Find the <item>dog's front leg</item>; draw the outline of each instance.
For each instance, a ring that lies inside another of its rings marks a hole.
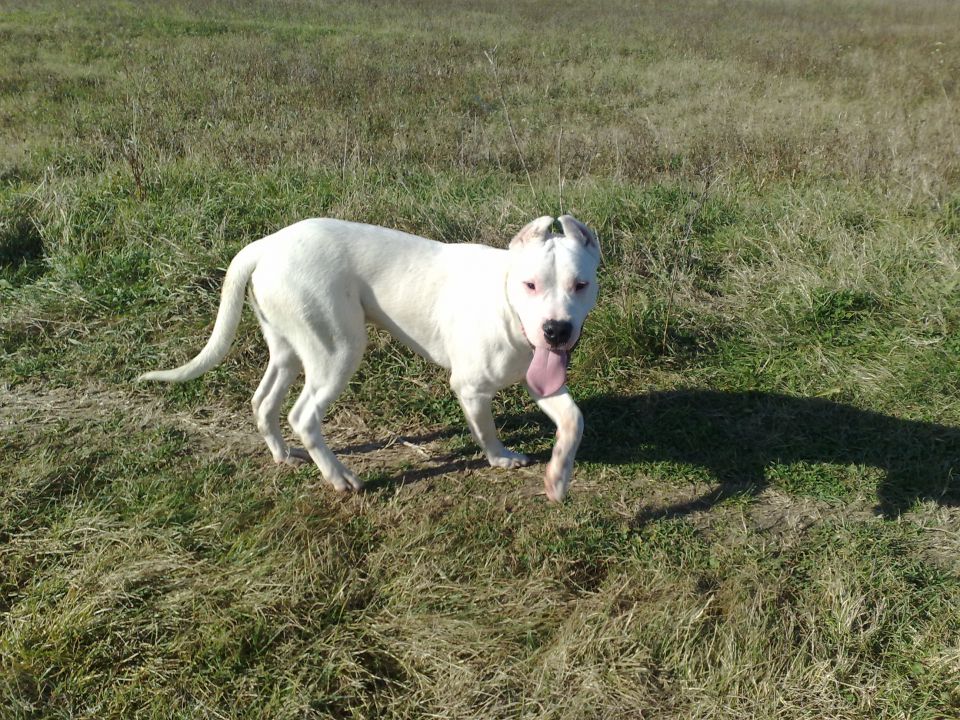
[[[582,414],[565,387],[558,393],[543,398],[530,391],[538,405],[557,426],[557,438],[545,475],[545,489],[547,497],[553,501],[561,501],[566,495],[572,476],[575,456],[581,441],[584,426]]]
[[[492,394],[481,391],[469,386],[458,386],[452,382],[453,389],[457,395],[472,434],[485,453],[491,466],[498,467],[513,468],[528,465],[530,461],[528,456],[508,450],[499,439],[491,408]]]

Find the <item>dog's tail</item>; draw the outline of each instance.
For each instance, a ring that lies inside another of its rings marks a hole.
[[[261,250],[259,243],[252,243],[240,251],[231,262],[227,270],[222,288],[219,308],[212,333],[206,344],[197,356],[185,364],[174,369],[148,372],[138,376],[137,381],[154,381],[181,382],[193,379],[219,364],[225,357],[233,341],[240,319],[247,284],[260,258]]]

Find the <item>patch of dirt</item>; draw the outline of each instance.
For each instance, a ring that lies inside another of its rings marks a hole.
[[[721,541],[745,534],[758,534],[766,536],[782,545],[791,545],[810,529],[826,522],[867,522],[878,521],[883,517],[867,498],[834,502],[789,494],[770,486],[755,494],[745,492],[744,496],[720,495],[715,488],[707,488],[700,484],[681,488],[665,486],[660,482],[651,479],[646,481],[642,503],[630,512],[621,512],[629,524],[636,527],[664,518],[681,517],[695,526],[706,539]]]
[[[250,441],[249,423],[245,431],[234,417],[235,413],[223,408],[209,406],[202,411],[188,413],[164,408],[159,400],[144,393],[132,392],[90,384],[81,388],[29,385],[5,386],[0,394],[0,431],[41,435],[51,426],[74,422],[88,422],[92,419],[118,413],[128,417],[131,427],[145,429],[162,422],[172,422],[182,426],[183,430],[197,436],[198,446],[206,451],[245,449]]]
[[[789,495],[777,489],[767,487],[754,501],[742,508],[743,520],[747,528],[783,539],[800,535],[808,529],[827,520],[834,521],[842,519],[859,522],[879,520],[882,516],[863,498],[852,502],[846,501],[841,503]]]
[[[921,540],[925,556],[934,564],[951,573],[960,574],[960,508],[939,506],[934,503],[928,503],[924,506],[907,515],[907,519],[915,523],[922,529]]]
[[[190,436],[198,452],[217,457],[262,457],[265,464],[272,461],[247,405],[237,408],[214,404],[188,411],[166,408],[161,399],[145,391],[92,384],[81,387],[47,387],[34,384],[20,384],[15,386],[0,386],[0,435],[9,433],[38,439],[62,423],[87,423],[98,418],[123,415],[131,428],[142,431],[161,424],[175,426]],[[334,410],[324,423],[324,433],[329,445],[346,464],[359,473],[392,476],[398,492],[410,495],[422,492],[429,485],[418,481],[450,473],[487,472],[502,477],[502,472],[488,467],[477,452],[450,452],[447,439],[460,431],[456,428],[415,428],[402,436],[385,428],[374,429],[359,415],[344,408]],[[538,482],[543,470],[523,468],[520,473],[535,474]]]

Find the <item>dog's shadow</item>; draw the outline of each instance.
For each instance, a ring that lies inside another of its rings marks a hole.
[[[475,453],[449,452],[437,453],[420,449],[432,443],[447,441],[462,434],[463,430],[451,426],[431,431],[396,436],[387,441],[370,441],[350,444],[335,448],[336,454],[341,456],[362,455],[385,450],[389,447],[398,443],[411,447],[410,456],[421,461],[417,467],[397,472],[391,471],[375,474],[365,480],[365,488],[368,492],[391,488],[395,490],[446,474],[482,469],[488,467],[486,461],[475,456]]]
[[[732,495],[759,494],[770,484],[771,473],[796,474],[844,476],[842,468],[854,465],[876,468],[883,475],[877,485],[876,507],[885,517],[896,517],[918,501],[931,500],[943,505],[960,505],[960,428],[929,422],[905,420],[829,400],[760,392],[727,392],[693,389],[685,389],[628,396],[596,396],[578,401],[585,417],[585,432],[577,461],[616,465],[668,462],[703,467],[718,485],[702,496],[682,503],[644,509],[636,518],[637,522],[702,510]],[[375,478],[367,484],[370,489],[407,485],[447,473],[487,467],[486,462],[472,451],[438,455],[422,467]],[[500,418],[511,441],[523,443],[552,433],[553,427],[541,413],[529,413]],[[448,427],[428,434],[397,438],[417,445],[462,435],[462,428]],[[349,455],[380,449],[384,443],[366,443],[339,448],[338,453]],[[820,465],[835,466],[835,472],[817,473]],[[537,461],[546,462],[550,452],[533,454]]]
[[[705,467],[720,486],[700,499],[648,512],[646,519],[680,514],[706,506],[735,493],[760,493],[769,483],[769,473],[777,468],[796,464],[875,467],[883,473],[877,487],[877,510],[887,517],[895,517],[919,500],[931,500],[944,505],[960,505],[960,428],[927,422],[905,420],[833,401],[758,392],[725,392],[691,389],[622,397],[602,396],[585,399],[580,405],[586,419],[586,432],[577,460],[611,464],[673,462]]]

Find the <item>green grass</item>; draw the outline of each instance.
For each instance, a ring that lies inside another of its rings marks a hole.
[[[786,4],[763,0],[722,3],[353,3],[134,2],[0,4],[0,356],[0,718],[342,717],[557,718],[960,718],[960,382],[960,141],[956,113],[960,55],[947,29],[960,26],[956,3],[874,0]],[[276,468],[258,438],[247,404],[267,358],[255,322],[247,315],[228,361],[201,380],[171,388],[133,386],[135,375],[192,357],[209,333],[225,266],[243,244],[298,219],[326,215],[386,225],[451,242],[503,244],[531,217],[570,211],[598,231],[604,252],[601,298],[573,361],[570,384],[587,420],[570,500],[552,507],[538,494],[554,431],[519,389],[502,392],[495,407],[505,440],[541,462],[510,474],[484,468],[442,372],[374,332],[365,361],[327,421],[330,442],[369,484],[361,496],[338,497],[309,468]]]

